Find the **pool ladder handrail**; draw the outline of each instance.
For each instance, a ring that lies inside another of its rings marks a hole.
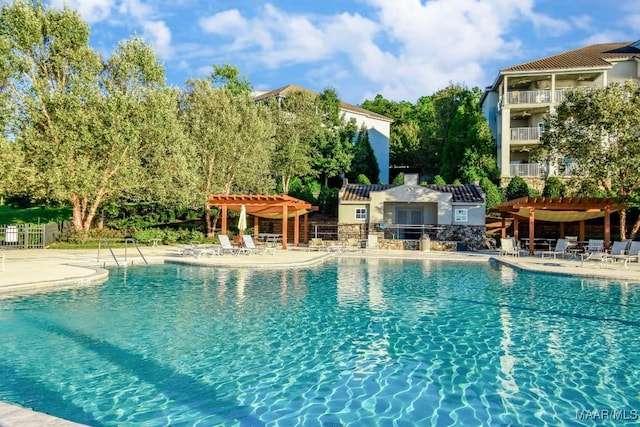
[[[124,238],[125,246],[125,252],[124,261],[126,266],[128,256],[127,258],[128,247],[128,243],[132,243],[135,247],[146,265],[148,265],[148,262],[142,253],[139,247],[136,242],[134,238]],[[111,247],[108,239],[104,238],[99,240],[98,255],[98,263],[100,260],[100,255],[101,245],[103,241],[104,241],[112,256],[117,266],[120,267],[120,264]]]

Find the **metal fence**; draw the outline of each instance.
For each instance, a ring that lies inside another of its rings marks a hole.
[[[55,241],[57,236],[65,229],[67,223],[52,223],[43,225],[24,224],[0,225],[0,247],[5,248],[27,249],[40,248],[44,248],[49,244]]]

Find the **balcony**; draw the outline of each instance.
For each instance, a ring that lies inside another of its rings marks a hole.
[[[539,125],[534,127],[516,127],[510,129],[511,133],[510,140],[514,142],[528,142],[532,141],[539,142],[540,138],[540,129]]]
[[[510,176],[531,177],[541,177],[545,176],[546,169],[546,165],[541,163],[510,163]]]
[[[518,105],[527,104],[545,104],[551,102],[551,90],[534,90],[532,91],[509,91],[506,100],[506,104]]]
[[[510,165],[510,176],[531,177],[546,177],[548,172],[548,176],[565,177],[569,177],[575,174],[579,169],[578,164],[574,162],[564,163],[562,162],[549,164],[545,163],[528,163],[512,162]]]

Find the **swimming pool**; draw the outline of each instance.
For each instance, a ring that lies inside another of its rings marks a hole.
[[[640,289],[635,285],[526,273],[493,264],[464,264],[449,262],[344,259],[307,269],[277,270],[239,270],[167,265],[111,270],[109,282],[81,289],[0,300],[0,399],[78,422],[94,425],[480,425],[613,425],[623,417],[633,420],[640,408]]]

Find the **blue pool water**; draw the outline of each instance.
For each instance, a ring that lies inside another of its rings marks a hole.
[[[640,289],[637,284],[614,283],[520,272],[493,264],[466,264],[430,261],[340,260],[312,268],[283,271],[216,269],[168,265],[111,270],[109,282],[80,289],[0,300],[0,399],[78,422],[94,425],[164,426],[169,425],[317,426],[508,425],[614,425],[634,419],[640,407]]]

